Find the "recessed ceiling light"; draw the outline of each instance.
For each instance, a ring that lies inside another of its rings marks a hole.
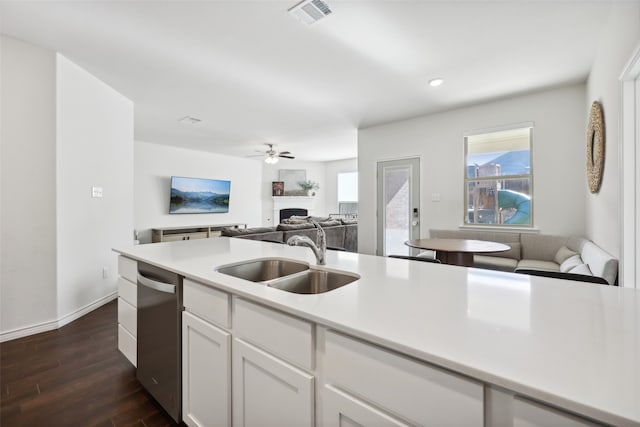
[[[434,78],[429,81],[429,85],[433,87],[435,87],[439,86],[444,83],[444,79],[440,78]]]
[[[179,122],[187,124],[191,124],[193,125],[198,123],[201,122],[201,119],[189,116],[182,117],[184,118],[179,119]]]

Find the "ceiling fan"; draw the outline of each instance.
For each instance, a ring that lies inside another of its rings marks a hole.
[[[296,158],[292,154],[288,151],[284,151],[278,152],[273,149],[273,144],[269,143],[265,143],[269,148],[263,153],[266,155],[265,162],[269,164],[274,164],[278,162],[279,158],[294,159]]]

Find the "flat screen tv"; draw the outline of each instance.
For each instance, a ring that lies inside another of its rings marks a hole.
[[[227,213],[229,209],[230,181],[224,180],[182,177],[172,176],[171,180],[170,207],[169,214],[216,213]]]

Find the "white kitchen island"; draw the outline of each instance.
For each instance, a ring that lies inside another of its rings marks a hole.
[[[188,425],[206,425],[213,422],[236,425],[267,424],[271,417],[283,416],[280,425],[472,425],[482,426],[587,425],[640,425],[640,294],[637,290],[445,265],[415,262],[328,250],[324,268],[358,274],[362,278],[335,290],[315,295],[294,294],[218,273],[215,268],[240,261],[270,257],[303,260],[315,268],[315,258],[308,248],[230,238],[218,238],[117,248],[118,254],[135,261],[144,261],[185,276],[183,341],[184,419]],[[215,376],[208,367],[213,359],[200,357],[199,352],[217,352]]]

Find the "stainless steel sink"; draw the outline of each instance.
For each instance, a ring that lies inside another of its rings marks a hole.
[[[306,271],[292,275],[267,283],[268,286],[285,291],[300,294],[317,294],[326,292],[346,285],[359,279],[360,276],[349,273],[324,270],[311,269]]]
[[[218,272],[254,282],[264,282],[269,281],[297,273],[310,269],[307,263],[290,260],[271,258],[265,258],[224,266],[217,269]]]
[[[223,266],[217,269],[218,272],[238,278],[258,283],[284,291],[301,294],[319,294],[335,289],[357,280],[361,277],[351,273],[321,269],[310,269],[308,264],[299,261],[275,258],[266,258],[241,262]]]

